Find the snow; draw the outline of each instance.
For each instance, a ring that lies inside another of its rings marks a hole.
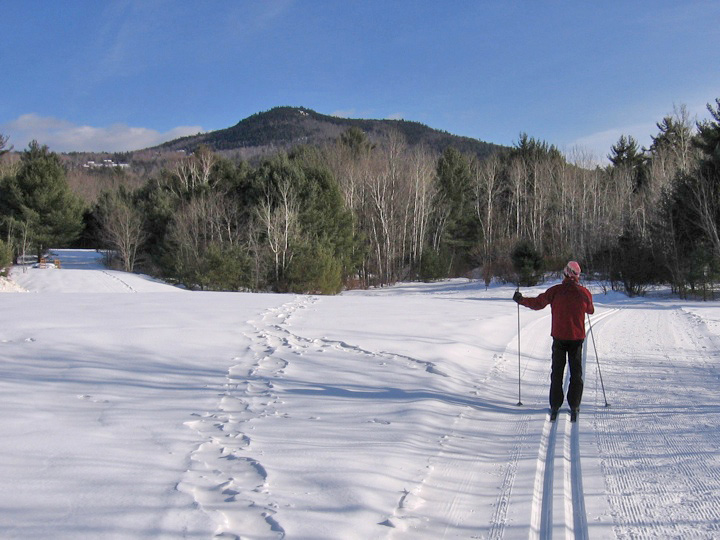
[[[0,276],[0,292],[26,292],[25,290],[12,280],[2,276]]]
[[[106,270],[93,251],[55,251],[61,268],[14,267],[9,288],[29,292],[4,294],[0,325],[0,532],[2,539],[286,538],[291,539],[592,538],[711,538],[720,536],[719,399],[720,303],[677,300],[662,292],[638,300],[593,289],[597,310],[592,320],[599,364],[590,337],[585,348],[585,391],[579,422],[571,424],[564,409],[554,425],[546,422],[549,375],[549,311],[520,310],[520,354],[518,358],[518,314],[510,286],[485,287],[478,281],[455,280],[432,284],[408,284],[329,297],[184,291],[144,276]],[[610,406],[605,408],[598,363]],[[550,284],[522,291],[534,296]]]

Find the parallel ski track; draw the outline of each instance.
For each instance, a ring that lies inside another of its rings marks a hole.
[[[499,495],[495,505],[495,510],[491,519],[490,529],[488,538],[492,540],[498,540],[503,538],[506,526],[508,509],[511,499],[512,491],[517,473],[519,459],[528,439],[528,433],[531,415],[525,415],[520,421],[516,423],[516,441],[514,445],[508,462],[505,469]]]
[[[565,519],[566,523],[566,537],[578,540],[587,540],[589,536],[587,517],[585,507],[581,465],[579,437],[579,423],[566,422],[565,429],[564,460]]]
[[[643,392],[654,397],[651,403],[641,403],[634,412],[623,414],[622,422],[617,422],[617,414],[611,410],[600,410],[596,417],[598,445],[601,453],[603,470],[617,538],[715,538],[720,536],[720,466],[712,457],[720,441],[717,403],[712,382],[718,380],[718,368],[702,345],[702,337],[688,320],[693,316],[678,309],[669,314],[676,322],[665,327],[647,328],[649,344],[662,343],[661,338],[668,328],[676,335],[670,341],[687,346],[682,358],[677,360],[664,353],[661,345],[649,346],[648,354],[659,353],[663,358],[657,373],[642,378]],[[711,414],[704,414],[698,425],[687,426],[688,415],[702,414],[707,409]],[[672,375],[685,371],[685,377],[677,378]],[[652,481],[659,476],[663,477],[663,482]]]
[[[558,419],[554,422],[547,420],[544,425],[539,448],[535,479],[531,514],[529,539],[547,539],[552,537],[553,517],[553,486],[555,453]]]
[[[550,422],[549,415],[545,422],[539,444],[531,512],[529,539],[537,540],[552,539],[554,524],[553,509],[555,465],[558,423],[565,421],[563,452],[564,475],[563,490],[564,511],[566,538],[584,540],[588,538],[588,529],[583,492],[579,436],[579,422],[572,423],[560,414],[555,422]],[[586,380],[588,349],[591,345],[590,327],[587,327],[588,337],[584,346],[582,359],[583,375]],[[593,318],[592,326],[615,313],[618,309],[611,309]],[[565,394],[569,380],[569,368],[565,370]]]
[[[491,518],[488,540],[500,540],[504,538],[507,525],[508,512],[512,499],[512,494],[516,479],[520,458],[524,453],[530,437],[530,426],[533,415],[525,414],[517,421],[515,431],[516,437],[514,446],[505,467],[499,494],[495,504],[495,510]],[[508,344],[502,356],[504,363],[509,358],[514,357],[517,352],[513,353],[511,349],[516,339],[513,339],[512,344]],[[531,324],[531,326],[545,324],[549,315]],[[528,361],[526,355],[524,370],[520,365],[521,377],[527,369]],[[489,376],[497,375],[497,363]]]

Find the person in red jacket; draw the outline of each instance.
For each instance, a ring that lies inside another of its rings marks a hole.
[[[563,270],[563,282],[550,288],[535,298],[524,296],[517,290],[512,298],[519,304],[535,310],[540,310],[550,304],[552,313],[551,334],[553,339],[552,348],[552,368],[550,392],[549,396],[551,421],[556,419],[558,410],[564,401],[563,382],[566,361],[570,369],[570,382],[567,397],[571,412],[571,421],[576,421],[582,397],[583,389],[582,366],[582,349],[585,337],[585,315],[594,313],[592,295],[589,290],[579,284],[581,270],[578,262],[570,261]]]

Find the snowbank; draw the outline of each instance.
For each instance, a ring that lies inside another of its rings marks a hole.
[[[0,292],[27,292],[27,290],[20,286],[13,280],[5,277],[0,276]]]

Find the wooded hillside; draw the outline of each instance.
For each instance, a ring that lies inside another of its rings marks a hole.
[[[259,153],[269,150],[288,149],[299,144],[318,146],[336,139],[351,127],[362,130],[371,141],[383,139],[391,132],[399,132],[409,146],[423,146],[431,151],[441,152],[450,145],[465,153],[475,154],[479,157],[486,157],[504,147],[470,138],[458,136],[434,129],[417,122],[401,120],[383,120],[355,119],[324,115],[303,107],[277,107],[268,111],[255,114],[229,128],[174,140],[159,146],[157,150],[182,150],[190,153],[203,145],[215,151],[244,150],[247,158],[251,154],[250,149],[254,149]]]
[[[126,270],[141,269],[196,289],[261,290],[332,293],[347,287],[387,285],[396,281],[466,275],[531,284],[537,282],[545,272],[559,270],[569,258],[579,260],[585,273],[632,294],[642,294],[652,283],[669,283],[681,294],[710,294],[720,277],[720,99],[709,110],[713,119],[695,125],[682,107],[659,122],[650,148],[639,148],[634,138],[623,136],[609,150],[610,165],[602,169],[581,156],[564,156],[553,144],[522,134],[514,147],[486,155],[449,145],[440,152],[424,144],[412,145],[401,129],[380,135],[353,126],[322,142],[294,144],[248,161],[201,144],[192,154],[171,150],[163,167],[129,177],[124,168],[101,171],[107,181],[101,194],[91,197],[72,186],[85,199],[84,226],[78,226],[79,205],[71,194],[61,158],[36,143],[17,160],[4,160],[0,187],[2,252],[38,249],[62,242],[111,249]],[[305,118],[304,110],[290,109],[290,113]],[[257,131],[256,143],[267,140]]]

